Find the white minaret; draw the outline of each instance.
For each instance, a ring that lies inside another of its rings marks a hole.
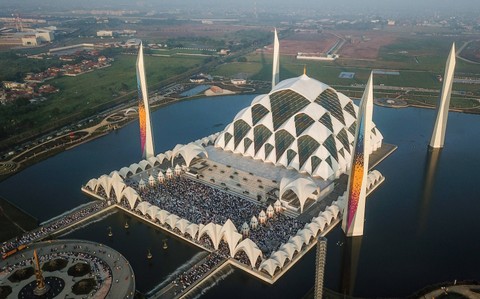
[[[148,92],[144,67],[143,50],[143,45],[141,42],[139,49],[136,65],[137,82],[139,105],[139,118],[140,128],[141,146],[142,154],[143,158],[147,159],[155,156],[154,151],[154,146],[152,130],[151,125],[149,104],[148,97]]]
[[[349,179],[347,187],[347,199],[345,209],[343,215],[342,227],[347,237],[358,236],[363,235],[364,225],[367,180],[369,165],[369,157],[371,150],[371,144],[370,139],[372,127],[373,101],[373,74],[371,73],[363,95],[360,104],[356,122],[356,132],[352,155]]]
[[[456,59],[455,44],[453,44],[449,55],[447,61],[443,80],[443,84],[435,125],[429,146],[432,148],[443,148],[447,124],[450,101],[451,95],[454,76],[454,71],[456,63]]]
[[[274,46],[273,59],[272,78],[272,89],[274,88],[277,83],[278,85],[279,79],[279,73],[280,69],[279,58],[279,42],[276,28],[275,27],[274,34]]]

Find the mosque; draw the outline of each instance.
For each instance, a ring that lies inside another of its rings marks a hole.
[[[279,44],[275,31],[272,88],[270,93],[256,96],[248,107],[242,109],[222,131],[184,145],[180,144],[163,153],[155,154],[148,108],[148,98],[143,66],[143,54],[141,45],[137,62],[137,74],[139,90],[139,109],[143,160],[89,181],[81,188],[87,194],[143,218],[193,244],[211,252],[219,252],[233,265],[272,284],[315,245],[318,236],[324,236],[345,217],[344,230],[348,236],[363,234],[363,215],[366,196],[385,180],[379,171],[370,169],[395,150],[395,146],[383,143],[383,136],[372,121],[373,83],[370,79],[359,107],[350,98],[306,74],[279,82]]]

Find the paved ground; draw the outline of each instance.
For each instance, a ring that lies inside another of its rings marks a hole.
[[[91,277],[91,274],[87,274],[81,277],[75,277],[69,276],[67,272],[68,268],[77,263],[82,259],[78,257],[74,258],[73,253],[85,253],[105,262],[111,270],[112,276],[109,278],[107,273],[103,271],[99,271],[102,280],[99,290],[94,294],[101,298],[133,298],[135,291],[135,283],[133,270],[127,260],[119,253],[111,248],[98,243],[78,240],[57,240],[53,241],[35,243],[24,250],[11,256],[5,260],[0,261],[0,280],[2,285],[7,285],[11,286],[13,291],[7,298],[17,298],[20,291],[24,286],[36,280],[34,275],[29,278],[16,283],[9,282],[8,277],[15,271],[29,266],[33,256],[33,250],[36,248],[40,259],[44,256],[54,253],[65,252],[61,257],[70,256],[67,266],[63,269],[59,271],[49,272],[44,272],[44,277],[59,277],[65,281],[65,287],[56,298],[82,298],[86,295],[75,296],[71,291],[71,287],[78,281],[82,279]],[[101,264],[88,260],[92,269],[98,269]],[[15,264],[19,265],[12,269],[10,266]]]
[[[480,297],[480,286],[478,285],[455,285],[457,286],[452,286],[444,288],[441,288],[431,292],[421,297],[421,298],[428,299],[433,299],[443,294],[454,293],[460,294],[470,299],[479,299]]]

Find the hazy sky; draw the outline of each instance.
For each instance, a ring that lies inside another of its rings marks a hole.
[[[251,8],[252,10],[255,2],[259,11],[274,7],[277,12],[285,9],[285,12],[296,10],[314,10],[327,13],[331,11],[338,12],[346,11],[351,12],[401,12],[403,13],[408,12],[415,14],[426,12],[467,12],[475,13],[480,11],[480,0],[327,0],[245,0],[241,1],[235,0],[80,0],[24,0],[18,1],[4,0],[0,0],[0,7],[14,8],[18,6],[19,10],[26,6],[31,6],[31,8],[35,8],[82,9],[94,9],[98,8],[152,10],[160,11],[177,8],[182,9],[195,8],[226,10],[234,10],[238,9],[247,10]]]

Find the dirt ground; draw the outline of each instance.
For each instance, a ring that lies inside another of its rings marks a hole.
[[[344,31],[328,32],[326,31],[321,33],[307,32],[297,32],[285,39],[280,40],[280,51],[282,55],[296,55],[300,52],[305,53],[325,53],[338,41],[340,37],[346,40],[345,44],[341,48],[338,53],[342,57],[357,59],[374,59],[378,58],[379,50],[381,47],[392,43],[396,41],[397,37],[391,33],[376,31]],[[268,53],[273,52],[273,43],[264,50]]]
[[[271,31],[270,27],[266,27],[264,28],[256,26],[231,25],[227,24],[179,24],[181,25],[163,26],[154,26],[142,28],[143,29],[137,31],[139,37],[173,38],[182,37],[204,37],[215,38],[224,37],[226,34],[243,30],[253,30],[251,29],[260,30],[265,29],[265,31]]]
[[[388,45],[396,41],[397,37],[390,32],[370,31],[353,31],[349,32],[344,32],[336,33],[344,37],[347,42],[345,43],[338,53],[342,57],[357,59],[374,59],[378,58],[379,51],[381,47]]]
[[[305,53],[325,53],[334,45],[338,38],[334,35],[329,33],[314,33],[297,32],[291,36],[285,39],[280,40],[280,51],[281,55],[296,55],[300,52]],[[266,50],[267,54],[273,52],[273,42],[271,45],[267,46]]]
[[[471,42],[468,46],[463,49],[461,53],[461,56],[472,61],[479,62],[480,62],[480,40],[476,40],[476,41]]]

